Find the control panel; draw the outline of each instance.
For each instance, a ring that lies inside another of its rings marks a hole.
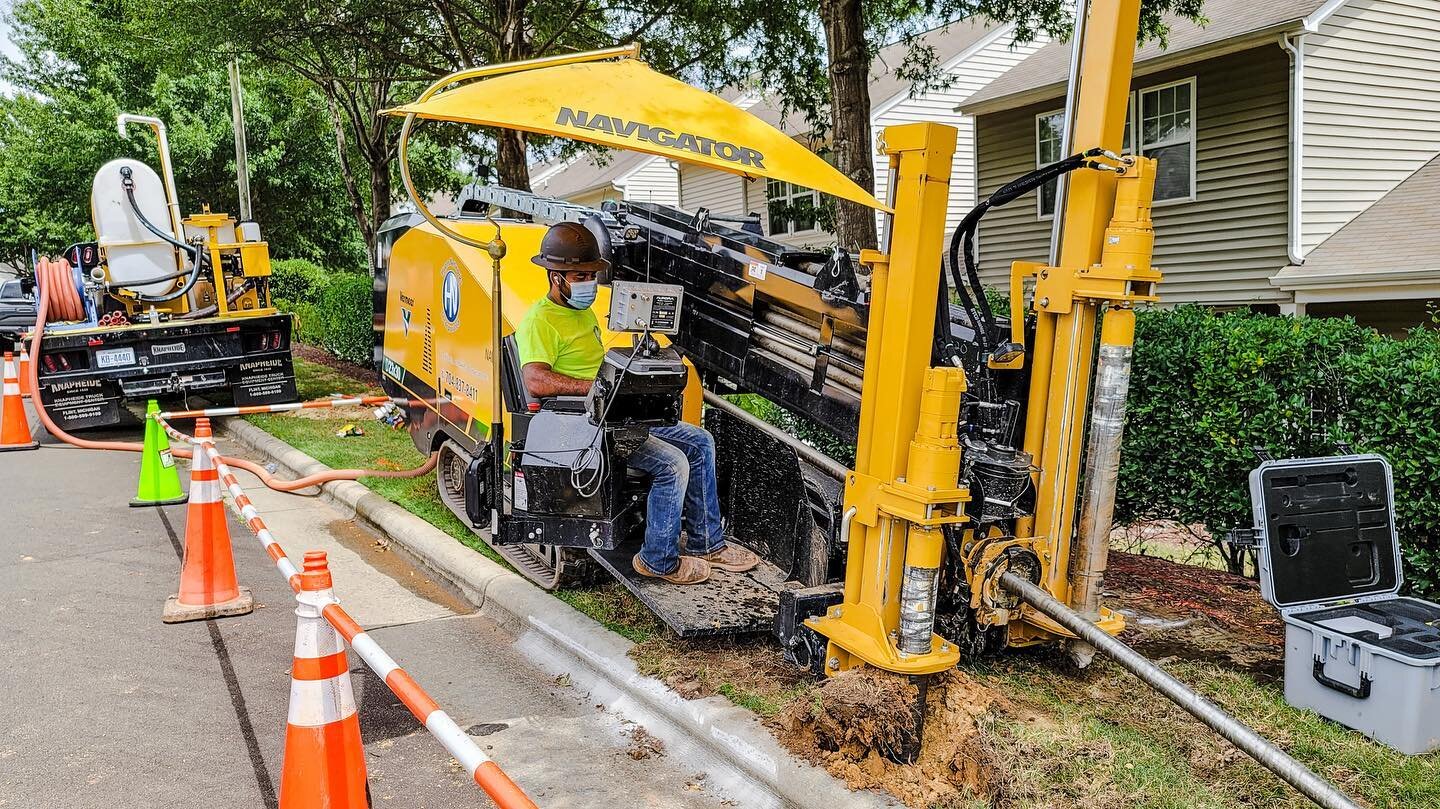
[[[617,280],[613,282],[608,323],[609,330],[613,332],[643,332],[672,335],[678,332],[684,287],[679,285],[647,283]]]

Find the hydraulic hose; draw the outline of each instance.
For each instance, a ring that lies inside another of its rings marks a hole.
[[[44,330],[53,304],[58,320],[82,320],[85,316],[83,303],[74,287],[70,268],[67,262],[42,258],[37,262],[36,275],[40,290],[36,323],[30,339],[29,352],[33,359],[29,368],[29,384],[36,393],[32,398],[39,419],[51,435],[73,447],[96,450],[143,452],[143,444],[134,442],[102,441],[80,438],[61,429],[50,416],[39,393],[38,374]],[[437,465],[439,453],[432,453],[423,465],[409,470],[372,470],[352,469],[332,470],[292,480],[278,480],[260,465],[244,459],[224,457],[226,464],[251,472],[267,487],[277,491],[291,492],[333,481],[358,479],[362,477],[415,478],[430,473]],[[175,456],[188,459],[193,455],[188,448],[176,447],[172,451]],[[58,293],[52,302],[52,292]]]
[[[137,287],[186,276],[186,281],[178,290],[159,296],[151,296],[135,292],[137,300],[147,303],[161,303],[176,299],[188,293],[197,283],[200,273],[206,262],[206,253],[197,246],[187,244],[155,226],[144,214],[135,197],[135,186],[132,169],[128,166],[122,166],[120,170],[122,177],[122,184],[133,212],[144,227],[157,237],[188,254],[191,260],[191,268],[187,271],[147,281],[127,282],[125,287]]]
[[[1004,572],[999,582],[1033,607],[1111,658],[1298,790],[1317,805],[1329,809],[1361,809],[1352,799],[1280,748],[1140,654],[1057,600],[1027,579],[1013,572]]]
[[[1090,159],[1107,154],[1103,149],[1093,148],[1027,173],[1004,185],[970,211],[953,232],[948,250],[949,268],[962,305],[976,330],[978,343],[983,354],[992,349],[991,336],[995,328],[994,314],[985,296],[975,256],[974,237],[980,221],[991,208],[1000,207],[1058,177],[1063,174],[1082,168],[1110,169],[1112,167]]]
[[[192,320],[212,316],[220,310],[217,303],[182,315],[176,316],[175,320]],[[226,299],[227,306],[233,304],[250,289],[251,282],[247,280],[238,286]]]

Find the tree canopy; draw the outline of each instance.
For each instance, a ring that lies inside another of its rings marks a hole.
[[[816,146],[832,151],[841,170],[871,189],[868,71],[879,47],[897,40],[913,43],[899,71],[920,86],[940,80],[934,56],[914,35],[939,23],[976,15],[1016,23],[1018,36],[1069,35],[1071,4],[1062,0],[427,0],[336,0],[322,5],[303,0],[240,0],[220,8],[200,0],[17,0],[11,20],[20,56],[3,64],[4,76],[21,91],[0,105],[0,259],[21,259],[31,248],[52,250],[87,236],[89,180],[100,165],[116,156],[154,157],[148,138],[121,139],[113,125],[116,112],[155,114],[168,122],[183,209],[195,210],[201,202],[234,211],[234,170],[225,61],[243,59],[255,215],[280,255],[356,264],[373,246],[375,234],[398,198],[395,159],[399,124],[377,113],[413,99],[425,85],[463,67],[640,42],[645,60],[664,71],[711,89],[744,85],[764,89],[789,113],[805,118]],[[423,191],[455,191],[468,171],[513,187],[529,188],[528,164],[581,146],[517,132],[476,133],[459,126],[425,124],[411,159]],[[1202,0],[1147,0],[1142,9],[1142,37],[1164,37],[1163,13],[1198,18]],[[874,243],[872,215],[842,208],[835,220],[841,243],[852,248]]]
[[[129,155],[159,166],[153,139],[137,127],[126,140],[116,131],[115,118],[121,111],[153,115],[167,122],[181,208],[188,214],[209,203],[215,211],[238,212],[228,83],[223,56],[196,48],[183,66],[156,59],[153,43],[124,3],[99,4],[76,0],[22,0],[14,8],[12,24],[19,55],[3,64],[4,75],[18,90],[0,103],[0,260],[27,263],[30,250],[55,253],[72,242],[90,240],[89,192],[95,172],[110,159]],[[345,208],[334,143],[323,104],[308,84],[287,72],[247,64],[244,83],[254,217],[277,255],[309,258],[337,266],[360,266],[364,253],[357,231]]]

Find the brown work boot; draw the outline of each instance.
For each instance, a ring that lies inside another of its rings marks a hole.
[[[719,550],[707,555],[698,557],[690,557],[704,560],[713,568],[734,572],[746,572],[756,567],[760,562],[758,555],[737,545],[728,543]]]
[[[641,575],[659,579],[676,584],[686,585],[702,583],[709,579],[711,574],[711,565],[703,559],[696,557],[681,556],[679,565],[676,570],[668,574],[658,574],[647,567],[638,553],[632,558],[632,565],[635,571]]]

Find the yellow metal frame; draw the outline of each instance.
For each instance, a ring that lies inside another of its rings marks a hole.
[[[229,214],[209,212],[208,207],[203,213],[191,215],[183,220],[184,226],[206,230],[206,247],[210,254],[211,280],[215,290],[218,317],[246,317],[276,313],[268,298],[263,299],[257,290],[252,289],[239,298],[233,306],[228,302],[229,292],[226,286],[221,257],[225,253],[239,253],[242,276],[246,278],[271,276],[272,271],[267,242],[223,242],[219,235],[226,226],[239,226]]]
[[[829,639],[826,670],[831,675],[865,662],[900,674],[925,674],[944,670],[958,663],[958,649],[933,634],[929,653],[905,654],[899,650],[894,634],[899,628],[901,580],[906,565],[938,569],[944,548],[940,525],[961,520],[969,494],[958,482],[959,448],[952,433],[947,446],[944,423],[936,418],[950,402],[949,419],[954,419],[966,380],[959,368],[931,369],[933,326],[951,172],[957,129],[927,122],[886,128],[881,138],[896,182],[889,255],[866,250],[860,258],[873,272],[855,471],[846,480],[845,509],[856,509],[850,531],[843,603],[805,624]],[[934,403],[935,414],[921,412],[927,397]]]
[[[1037,499],[1035,518],[1018,521],[1017,535],[1037,553],[1042,567],[1040,585],[1062,602],[1070,601],[1070,553],[1076,517],[1083,430],[1089,400],[1098,318],[1104,306],[1127,308],[1138,302],[1154,301],[1160,273],[1151,266],[1153,231],[1150,216],[1156,161],[1134,156],[1118,172],[1083,170],[1070,175],[1058,268],[1016,261],[1011,273],[1012,314],[1018,314],[1026,277],[1035,278],[1032,306],[1036,321],[1024,445],[1039,471],[1035,476]],[[1096,0],[1090,4],[1073,132],[1075,150],[1097,146],[1118,152],[1123,141],[1140,7],[1140,0]],[[1026,608],[1009,627],[1010,643],[1021,645],[1072,636],[1057,625]],[[1123,630],[1123,617],[1102,609],[1100,625],[1112,634]]]
[[[939,568],[944,550],[940,526],[963,521],[968,495],[949,465],[959,460],[959,446],[921,453],[919,468],[943,469],[942,476],[916,481],[916,453],[936,426],[920,416],[941,369],[928,369],[954,133],[936,124],[889,127],[881,136],[897,180],[891,254],[863,253],[862,261],[872,267],[872,296],[855,471],[846,480],[845,507],[852,514],[843,602],[806,624],[829,639],[825,669],[832,675],[863,662],[900,673],[926,674],[954,666],[959,652],[936,635],[928,653],[908,655],[899,650],[901,575],[906,567]],[[1019,522],[1017,536],[974,543],[976,557],[965,561],[978,622],[1008,628],[1010,642],[1020,646],[1074,635],[1019,603],[997,583],[1014,548],[1033,551],[1041,562],[1041,584],[1063,602],[1070,596],[1070,544],[1076,516],[1078,475],[1098,316],[1105,305],[1127,311],[1134,303],[1152,301],[1160,274],[1150,264],[1154,241],[1150,217],[1155,161],[1137,156],[1110,170],[1081,170],[1071,175],[1059,269],[1017,261],[1011,271],[1012,341],[1024,344],[1026,278],[1035,278],[1031,306],[1037,321],[1024,446],[1036,463],[1037,516]],[[1075,150],[1098,146],[1118,153],[1127,109],[1140,0],[1094,0],[1090,5],[1074,131]],[[1123,617],[1101,608],[1098,624],[1112,634],[1124,629]],[[994,368],[1020,368],[1024,355],[990,363]],[[1133,330],[1107,329],[1107,339],[1133,340]]]
[[[863,251],[860,261],[871,269],[871,298],[855,467],[845,480],[847,563],[842,603],[805,623],[828,639],[825,669],[831,675],[864,663],[911,676],[942,671],[957,664],[960,651],[932,632],[927,650],[922,635],[901,639],[902,615],[923,615],[934,606],[913,583],[938,574],[945,553],[944,526],[963,522],[970,494],[959,478],[961,458],[957,420],[966,380],[961,369],[929,367],[957,129],[932,122],[886,127],[880,139],[895,185],[889,252]],[[989,538],[966,564],[982,623],[1008,626],[1012,644],[1069,637],[1069,632],[1016,603],[998,588],[998,574],[1017,547],[1040,558],[1042,586],[1062,601],[1069,600],[1070,535],[1074,529],[1082,432],[1088,400],[1098,316],[1103,309],[1153,300],[1159,273],[1149,265],[1154,240],[1149,215],[1155,161],[1133,157],[1116,171],[1081,170],[1071,178],[1058,268],[1018,262],[1012,270],[1014,340],[1023,343],[1025,279],[1034,277],[1036,329],[1024,445],[1038,467],[1036,517],[1020,521],[1014,538]],[[1093,0],[1090,7],[1074,129],[1074,144],[1120,150],[1141,0]],[[406,115],[399,149],[402,179],[430,229],[452,241],[471,282],[483,285],[481,251],[490,249],[497,289],[500,282],[498,235],[486,240],[439,222],[416,197],[407,166],[406,142],[416,116],[480,122],[433,97],[458,82],[539,68],[571,69],[580,63],[621,58],[626,67],[586,66],[595,76],[633,74],[633,51],[612,50],[462,71],[432,84],[415,104],[389,113]],[[729,112],[690,94],[694,88],[672,88],[658,95],[723,116]],[[547,106],[560,99],[546,74],[531,76]],[[540,118],[554,114],[548,106],[511,127],[546,132]],[[564,135],[631,149],[632,142],[567,131]],[[1124,627],[1120,616],[1101,610],[1101,626],[1114,633]],[[624,86],[605,98],[619,106],[635,89]],[[1019,367],[1026,358],[996,361],[994,367]],[[445,94],[451,100],[487,95],[457,91]],[[387,330],[386,354],[391,357],[393,334]],[[498,314],[489,325],[500,339]],[[885,210],[866,193],[866,204]],[[733,115],[722,120],[750,126]]]

